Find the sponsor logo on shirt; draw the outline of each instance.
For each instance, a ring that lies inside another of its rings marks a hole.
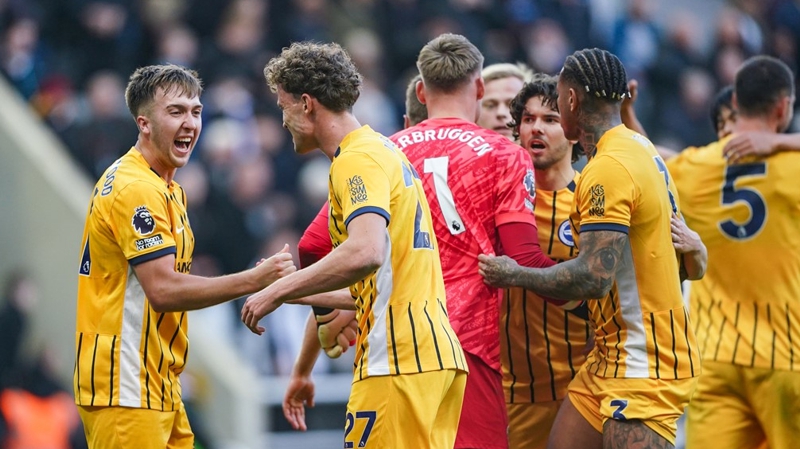
[[[135,208],[131,223],[135,231],[140,235],[144,236],[152,233],[155,228],[155,220],[146,206],[142,205]]]
[[[164,243],[161,233],[156,235],[148,238],[140,239],[135,241],[136,250],[140,251],[157,246],[161,245]]]
[[[359,203],[366,202],[368,198],[367,192],[362,178],[358,175],[354,175],[353,177],[347,180],[348,186],[350,190],[350,194],[351,204],[354,205]]]
[[[600,184],[596,184],[590,188],[590,194],[591,192],[589,215],[594,216],[603,217],[605,212],[604,208],[605,200],[604,187]]]

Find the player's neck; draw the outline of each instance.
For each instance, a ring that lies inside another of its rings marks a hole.
[[[739,115],[734,126],[734,132],[737,133],[752,131],[772,132],[777,134],[778,130],[778,124],[771,120],[764,117],[747,117]]]
[[[546,169],[535,169],[535,181],[537,190],[554,191],[560,190],[568,186],[575,176],[575,172],[569,158],[565,158],[556,163],[552,166]]]
[[[332,113],[318,121],[316,133],[317,141],[322,151],[332,160],[341,143],[348,134],[362,126],[355,117],[354,115],[348,112],[342,113]]]
[[[475,98],[469,98],[461,94],[453,95],[440,94],[436,95],[428,95],[427,102],[428,118],[459,118],[473,123],[476,122],[479,104]]]
[[[134,148],[141,153],[146,162],[154,172],[160,176],[168,186],[171,183],[177,170],[177,167],[170,167],[162,163],[157,156],[157,150],[147,141],[140,136],[135,145]]]

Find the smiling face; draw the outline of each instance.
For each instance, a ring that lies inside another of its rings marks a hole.
[[[185,166],[188,161],[200,135],[202,127],[202,105],[198,96],[190,97],[178,88],[174,87],[165,91],[162,87],[157,90],[153,101],[137,119],[142,136],[146,143],[145,156],[152,168],[169,180],[176,169]]]
[[[515,76],[510,76],[503,78],[495,79],[485,83],[485,92],[481,104],[480,113],[477,124],[483,128],[493,130],[513,140],[512,129],[506,125],[512,120],[510,109],[510,105],[512,100],[523,87],[523,81]]]
[[[559,113],[554,109],[554,105],[543,104],[541,96],[534,96],[527,100],[519,125],[519,137],[520,145],[526,149],[531,156],[534,167],[538,170],[546,170],[565,158],[571,157],[571,143],[566,139],[562,127]]]
[[[277,94],[278,99],[277,106],[281,109],[282,113],[283,127],[289,131],[292,136],[295,152],[299,154],[305,154],[318,148],[319,146],[313,138],[313,126],[306,113],[306,102],[310,100],[302,96],[298,97],[285,91],[281,87],[277,87]]]

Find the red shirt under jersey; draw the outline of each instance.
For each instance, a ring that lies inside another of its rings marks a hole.
[[[477,256],[482,253],[504,254],[498,229],[502,225],[524,223],[539,254],[535,266],[552,265],[538,247],[533,206],[535,192],[533,167],[529,156],[525,150],[494,131],[486,130],[473,123],[457,118],[428,119],[415,126],[399,132],[390,137],[406,155],[419,174],[429,203],[438,242],[446,292],[449,318],[464,350],[479,357],[496,370],[500,370],[499,345],[499,305],[502,291],[485,284],[477,269]]]

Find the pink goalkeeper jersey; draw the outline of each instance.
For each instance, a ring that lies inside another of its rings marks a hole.
[[[477,269],[477,256],[482,253],[502,254],[497,229],[501,224],[523,222],[536,226],[533,208],[535,190],[533,168],[529,157],[525,150],[494,131],[486,130],[473,123],[455,118],[428,119],[391,137],[421,176],[433,219],[434,231],[438,240],[450,322],[465,350],[479,357],[500,372],[499,341],[499,305],[502,292],[485,284]]]

